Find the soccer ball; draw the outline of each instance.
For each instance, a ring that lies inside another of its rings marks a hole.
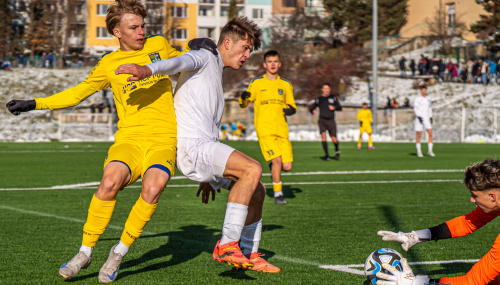
[[[400,261],[403,256],[396,251],[392,249],[386,248],[382,248],[377,250],[370,254],[370,255],[366,260],[364,268],[365,275],[372,285],[376,285],[377,279],[376,274],[377,272],[390,273],[382,267],[382,263],[387,263],[392,266],[396,267],[399,271],[403,271]]]

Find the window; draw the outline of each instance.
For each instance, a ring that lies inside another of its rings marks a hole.
[[[186,18],[187,16],[187,7],[172,7],[172,17],[175,18]]]
[[[447,22],[448,32],[447,30],[448,35],[453,35],[455,32],[456,19],[455,18],[456,14],[455,13],[455,4],[453,3],[448,3],[450,4],[446,4]]]
[[[263,9],[252,9],[252,17],[255,19],[262,19],[263,17]]]
[[[207,28],[200,27],[198,30],[198,37],[200,37],[213,38],[214,34],[214,28],[206,27]]]
[[[212,7],[199,7],[199,11],[198,15],[201,16],[210,16],[208,17],[214,16],[214,8]]]
[[[107,32],[105,27],[98,27],[97,30],[97,38],[102,39],[108,39],[113,38],[113,35],[111,35]]]
[[[283,7],[297,7],[297,0],[283,0]]]
[[[98,4],[97,7],[97,15],[100,16],[106,16],[107,12],[107,9],[109,5]]]
[[[220,14],[220,16],[225,17],[227,17],[229,13],[229,7],[221,7]]]
[[[185,29],[173,29],[172,32],[172,39],[177,40],[187,40],[187,30]]]

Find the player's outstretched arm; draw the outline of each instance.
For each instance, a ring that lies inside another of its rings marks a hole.
[[[212,194],[212,201],[216,200],[215,199],[215,191],[212,186],[208,183],[200,183],[196,196],[199,197],[200,193],[202,194],[202,203],[203,203],[207,204],[209,200],[210,194]],[[216,190],[218,191],[216,192],[221,192],[220,188]]]
[[[17,100],[16,99],[9,101],[6,105],[6,106],[10,112],[14,115],[20,115],[21,112],[27,112],[35,109],[36,107],[36,101],[34,100]]]
[[[388,274],[384,273],[381,271],[376,274],[376,277],[379,278],[376,283],[378,285],[421,285],[428,284],[431,280],[425,275],[419,275],[415,276],[406,259],[402,257],[401,262],[403,271],[400,271],[387,263],[383,263],[381,266],[389,272]]]
[[[406,251],[414,245],[422,242],[431,240],[431,231],[428,229],[424,229],[426,230],[413,231],[409,233],[399,232],[397,233],[389,231],[378,231],[377,234],[382,237],[383,241],[396,241],[402,243],[402,248]]]
[[[115,70],[115,74],[131,74],[132,76],[128,78],[127,77],[127,81],[136,81],[144,79],[152,75],[152,72],[150,68],[146,66],[143,66],[135,64],[123,64],[125,65],[121,65]]]

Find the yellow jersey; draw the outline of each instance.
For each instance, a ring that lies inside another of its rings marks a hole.
[[[250,84],[247,90],[251,95],[248,99],[244,100],[239,99],[239,103],[242,108],[246,107],[249,103],[254,102],[254,124],[258,137],[271,136],[269,135],[285,138],[289,138],[289,131],[286,116],[282,110],[290,105],[297,110],[293,95],[293,87],[290,82],[278,76],[276,80],[268,80],[264,74],[262,77],[255,78]]]
[[[171,137],[176,137],[177,133],[176,121],[173,103],[172,86],[170,79],[167,75],[154,75],[139,81],[127,82],[128,74],[115,75],[115,71],[120,65],[132,63],[144,65],[161,60],[179,56],[184,53],[173,48],[163,36],[151,36],[146,39],[142,49],[130,51],[123,51],[119,49],[103,56],[84,81],[75,87],[45,98],[36,99],[36,109],[57,109],[75,106],[96,92],[106,88],[110,86],[113,93],[116,108],[119,119],[118,126],[118,131],[115,135],[115,140],[124,137],[146,137],[150,135],[159,135]]]
[[[357,120],[361,122],[363,126],[368,125],[369,125],[373,122],[372,113],[370,109],[365,109],[367,110],[362,109],[358,112],[357,116]]]

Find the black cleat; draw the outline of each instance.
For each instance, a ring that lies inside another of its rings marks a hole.
[[[325,156],[320,158],[325,161],[330,161],[330,157],[326,155]]]
[[[340,155],[340,151],[336,151],[335,154],[334,158],[335,160],[339,160]]]
[[[284,205],[288,204],[287,203],[286,200],[285,200],[283,195],[281,195],[276,197],[275,198],[275,204]]]

